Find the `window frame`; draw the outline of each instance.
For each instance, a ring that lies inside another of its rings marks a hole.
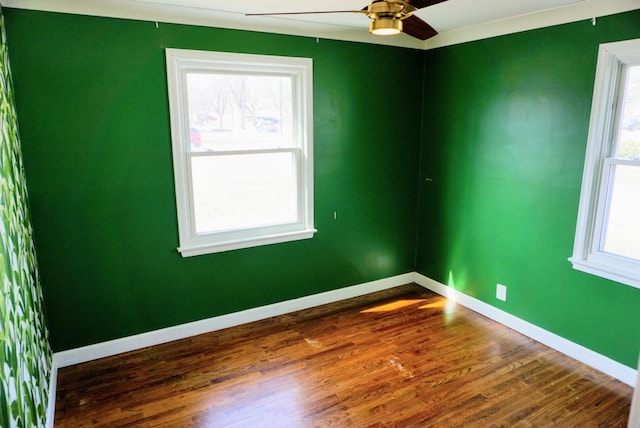
[[[640,161],[632,160],[624,160],[613,157],[617,140],[618,124],[620,118],[623,75],[627,67],[640,65],[640,39],[601,44],[599,48],[586,153],[575,237],[573,254],[570,259],[574,269],[595,275],[640,289],[640,262],[635,260],[603,251],[605,221],[609,207],[609,200],[613,189],[615,168],[619,165],[629,165],[640,168]]]
[[[313,208],[313,118],[312,58],[304,58],[165,48],[172,146],[179,242],[178,252],[184,257],[312,238],[317,231],[314,227]],[[266,148],[262,149],[248,148],[200,152],[191,150],[186,74],[194,72],[217,72],[247,75],[273,75],[290,77],[292,83],[294,146]],[[245,228],[201,234],[196,234],[191,166],[192,157],[232,154],[280,153],[291,152],[294,157],[297,191],[297,221],[291,223]]]

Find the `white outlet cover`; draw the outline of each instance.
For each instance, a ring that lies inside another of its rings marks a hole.
[[[497,284],[496,291],[496,298],[503,301],[506,301],[507,297],[507,286],[501,284]]]

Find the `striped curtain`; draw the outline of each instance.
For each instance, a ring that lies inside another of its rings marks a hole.
[[[1,34],[0,55],[0,272],[0,415],[0,427],[44,427],[47,417],[49,381],[51,375],[52,355],[45,320],[41,287],[38,271],[29,212],[25,177],[22,159],[6,38],[4,16],[0,7],[0,30]]]

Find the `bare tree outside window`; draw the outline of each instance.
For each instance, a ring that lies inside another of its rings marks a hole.
[[[291,112],[292,108],[291,79],[286,76],[263,76],[205,73],[187,73],[187,80],[189,116],[189,124],[191,131],[199,135],[199,143],[191,145],[194,151],[215,150],[218,144],[227,147],[231,144],[254,145],[279,140],[282,145],[289,145],[292,138]]]

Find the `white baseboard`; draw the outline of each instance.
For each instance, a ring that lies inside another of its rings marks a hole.
[[[247,323],[300,310],[306,309],[408,284],[414,282],[414,272],[321,293],[216,317],[122,338],[74,349],[54,353],[49,390],[49,401],[47,411],[47,428],[54,428],[57,375],[59,368],[64,367],[147,347]]]
[[[638,371],[587,348],[532,324],[479,300],[467,295],[416,272],[414,282],[440,295],[455,299],[456,302],[468,308],[554,349],[615,378],[633,387],[636,383]]]
[[[65,351],[54,353],[49,390],[49,400],[47,412],[47,428],[53,428],[55,409],[57,374],[59,368],[138,349],[263,319],[384,290],[413,282],[438,294],[454,299],[458,303],[466,307],[605,373],[633,387],[638,376],[638,371],[507,313],[488,304],[458,291],[418,273],[412,272],[396,276],[265,306],[145,333]]]
[[[640,375],[639,375],[636,383],[633,396],[632,401],[628,426],[630,428],[636,427],[640,427]],[[639,358],[638,366],[638,370],[640,373],[640,360]]]
[[[339,301],[407,284],[414,282],[414,272],[321,293],[229,314],[126,337],[70,350],[54,353],[54,360],[59,368],[114,355],[214,331],[296,311]]]
[[[53,428],[54,426],[56,396],[56,394],[58,367],[55,356],[55,353],[52,359],[51,372],[49,382],[49,390],[47,410],[46,417],[46,428]]]

